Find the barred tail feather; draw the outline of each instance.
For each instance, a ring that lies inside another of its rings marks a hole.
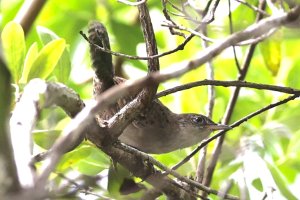
[[[91,44],[90,45],[90,51],[92,62],[93,67],[95,70],[96,76],[102,84],[102,86],[106,86],[102,90],[105,90],[114,85],[113,76],[114,78],[114,71],[112,62],[112,58],[111,54],[104,52],[100,50],[95,46]],[[89,24],[88,34],[90,42],[106,49],[110,50],[110,44],[108,34],[104,25],[96,21],[94,21]]]

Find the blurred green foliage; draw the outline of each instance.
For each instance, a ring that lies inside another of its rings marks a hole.
[[[110,35],[112,50],[132,55],[145,55],[145,49],[143,43],[143,36],[139,25],[137,8],[128,6],[113,0],[96,0],[82,1],[68,0],[64,1],[54,0],[48,1],[35,21],[29,33],[25,36],[20,25],[12,21],[20,9],[24,0],[1,0],[1,19],[0,23],[2,44],[7,63],[13,76],[14,82],[21,89],[31,79],[36,77],[61,82],[72,88],[85,100],[92,98],[92,88],[91,79],[93,74],[89,58],[88,45],[79,33],[82,29],[86,33],[88,21],[97,19],[105,24]],[[239,185],[245,185],[248,191],[248,199],[262,198],[265,192],[275,187],[274,194],[283,199],[296,199],[300,194],[296,187],[300,180],[299,172],[300,148],[300,109],[299,102],[294,101],[268,111],[248,121],[237,128],[228,132],[226,141],[213,178],[212,188],[218,189],[229,180],[234,180],[234,186],[230,194],[240,195]],[[300,89],[299,73],[300,69],[299,53],[296,49],[300,45],[299,30],[290,30],[282,28],[276,35],[261,43],[255,52],[246,80],[252,82],[288,86]],[[79,147],[65,155],[56,169],[56,173],[72,174],[74,180],[79,179],[80,175],[97,176],[102,180],[101,187],[95,187],[93,192],[113,197],[119,197],[120,177],[127,177],[128,173],[121,170],[119,176],[114,174],[113,166],[108,157],[87,141],[84,141]],[[50,147],[67,123],[68,117],[59,109],[44,110],[34,134],[36,152],[41,152]],[[205,113],[207,109],[208,97],[206,87],[198,87],[161,98],[164,103],[175,112],[186,112]],[[231,121],[234,122],[254,111],[288,96],[273,92],[242,88]],[[173,49],[185,39],[171,35],[166,27],[160,26],[164,19],[160,1],[148,1],[156,34],[159,52],[163,52]],[[176,67],[196,57],[202,50],[200,38],[194,38],[183,50],[160,59],[161,68]],[[232,49],[228,49],[219,56],[213,60],[216,80],[236,80],[238,74],[233,55]],[[255,13],[247,7],[234,3],[232,7],[233,31],[241,30],[253,23],[255,19]],[[228,17],[217,10],[215,22],[208,26],[208,36],[214,38],[223,38],[230,34],[229,30]],[[176,79],[160,84],[160,90],[183,84],[207,78],[207,70],[204,66]],[[233,88],[217,87],[213,119],[218,122],[223,116]],[[122,58],[122,66],[127,76],[133,79],[145,75],[147,66],[145,61],[135,61]],[[180,161],[190,152],[192,147],[163,155],[154,156],[160,161],[170,167]],[[197,155],[187,163],[178,170],[183,176],[194,176],[197,165]],[[178,23],[195,29],[196,25],[181,17],[173,17]],[[239,62],[243,63],[244,55],[248,47],[236,47]],[[66,182],[62,176],[54,176],[52,180],[57,183],[57,187]],[[212,153],[213,145],[208,145],[208,157]],[[227,2],[221,2],[220,8],[227,8]],[[248,2],[256,5],[257,0],[252,0]],[[198,17],[196,12],[191,12],[191,16]],[[120,58],[114,57],[114,64]],[[167,7],[172,11],[177,12],[173,8]],[[176,6],[181,3],[173,1]]]

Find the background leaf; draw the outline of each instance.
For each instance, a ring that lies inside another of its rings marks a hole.
[[[28,80],[30,80],[34,78],[40,78],[44,79],[48,77],[51,74],[55,67],[65,48],[65,40],[61,39],[56,39],[58,40],[54,40],[43,47],[43,48],[40,52],[37,58],[34,62],[28,76]]]
[[[27,79],[30,71],[34,62],[37,58],[38,54],[38,46],[36,42],[32,44],[27,53],[25,59],[24,63],[24,67],[22,75],[20,82],[23,83],[27,83]]]
[[[275,76],[279,70],[281,62],[281,35],[280,31],[277,31],[276,33],[259,44],[260,50],[262,54],[263,58],[264,61],[266,66],[273,75]]]
[[[26,48],[25,44],[24,33],[22,28],[18,23],[14,22],[9,22],[5,27],[2,33],[2,39],[4,54],[9,68],[11,72],[15,82],[18,83],[21,76],[22,71],[24,62]]]
[[[92,79],[93,73],[89,56],[89,44],[80,36],[79,31],[87,32],[87,25],[90,20],[98,20],[106,26],[109,34],[112,50],[133,55],[141,55],[145,52],[143,36],[140,25],[137,8],[125,5],[114,0],[67,1],[51,0],[46,3],[26,35],[26,45],[29,49],[20,69],[12,68],[16,73],[13,77],[21,77],[19,83],[25,83],[33,77],[40,77],[54,81],[64,82],[67,86],[76,90],[82,99],[87,101],[92,98]],[[264,169],[276,183],[276,193],[287,199],[300,196],[299,184],[300,164],[299,131],[300,127],[299,118],[300,109],[299,102],[296,100],[262,114],[227,132],[222,151],[215,170],[211,187],[219,190],[226,180],[233,180],[233,186],[229,193],[240,197],[242,184],[246,191],[254,190],[257,196],[253,196],[251,192],[245,195],[245,199],[260,199],[268,188],[265,174],[256,174]],[[66,188],[63,195],[75,195],[71,197],[89,199],[89,194],[74,193],[74,183],[92,188],[93,192],[108,199],[140,199],[120,195],[119,189],[124,179],[132,175],[128,172],[111,174],[119,168],[109,170],[110,158],[88,142],[83,142],[79,147],[65,155],[53,174],[60,173],[69,178],[73,183],[61,176],[49,180],[50,192],[57,191],[62,187]],[[299,30],[285,27],[259,47],[255,49],[245,81],[267,84],[289,86],[299,90],[300,86],[299,78],[300,68],[299,52],[295,50],[300,45]],[[60,109],[49,108],[40,113],[34,136],[35,152],[39,153],[51,147],[60,135],[60,130],[64,129],[70,118]],[[162,102],[173,111],[178,113],[189,112],[207,114],[208,97],[206,85],[161,98]],[[233,123],[252,112],[286,97],[276,92],[246,88],[242,88],[237,100],[230,123]],[[164,20],[160,1],[147,1],[152,19],[159,53],[166,52],[177,47],[184,39],[169,32],[168,28],[161,25]],[[195,36],[182,50],[160,58],[161,69],[172,67],[176,69],[199,56],[204,50],[201,39]],[[215,72],[215,78],[219,80],[236,80],[239,75],[231,47],[212,60]],[[214,21],[207,26],[208,38],[225,39],[230,33],[228,14],[228,2],[221,1],[215,15]],[[244,5],[231,0],[233,31],[239,31],[254,23],[257,12]],[[114,65],[122,69],[130,79],[136,79],[146,74],[146,62],[113,56]],[[215,106],[213,112],[213,121],[220,121],[226,110],[233,88],[216,87]],[[24,0],[1,0],[0,24],[1,30],[10,21],[14,20]],[[160,84],[160,90],[207,78],[206,65],[187,74],[182,77]],[[183,159],[195,147],[191,147],[160,155],[153,156],[167,166],[171,167]],[[252,157],[247,164],[241,161],[252,137],[259,137],[262,148],[255,147],[250,151],[260,157],[260,163]],[[172,12],[171,17],[176,23],[188,28],[194,29],[198,25],[183,17],[181,12],[168,4],[167,9]],[[196,173],[198,154],[177,170],[183,176],[194,177]],[[53,45],[51,50],[47,49],[51,43],[62,37],[65,41],[63,53],[50,58],[52,53],[57,53],[57,46]],[[237,59],[241,65],[250,46],[236,46]],[[183,2],[194,3],[201,11],[206,7],[207,1],[172,1],[180,9]],[[202,20],[191,6],[185,10],[193,20]],[[209,144],[207,150],[208,160],[212,154],[214,144]],[[250,5],[258,6],[259,0],[246,0]],[[84,177],[90,177],[94,182],[85,182]],[[60,194],[51,193],[57,198],[61,197]],[[211,195],[207,198],[216,199],[217,197]],[[40,162],[35,165],[40,170]],[[137,180],[147,186],[146,182]],[[91,199],[99,198],[92,195]],[[18,85],[22,93],[22,86]],[[15,96],[19,96],[16,90]]]
[[[56,78],[59,82],[65,83],[69,80],[69,76],[71,71],[71,65],[69,49],[67,48],[65,48],[53,72]],[[54,32],[44,27],[39,26],[38,28],[37,26],[37,31],[42,43],[45,45],[51,41],[59,38]]]

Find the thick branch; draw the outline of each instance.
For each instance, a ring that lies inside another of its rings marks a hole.
[[[0,96],[1,107],[0,112],[0,164],[1,169],[0,186],[1,184],[0,193],[2,194],[8,193],[12,193],[16,192],[20,190],[20,185],[15,162],[13,152],[10,135],[9,126],[8,127],[10,114],[11,98],[11,75],[6,65],[3,60],[0,54],[0,91],[1,95]]]
[[[18,103],[17,103],[12,115],[10,122],[11,134],[14,151],[15,158],[17,166],[19,178],[23,186],[33,186],[34,180],[34,173],[30,166],[32,154],[32,137],[31,133],[34,128],[39,115],[41,109],[55,104],[59,106],[65,110],[72,118],[83,108],[83,104],[80,100],[78,95],[73,92],[62,84],[52,83],[47,83],[39,79],[33,79],[24,89],[23,95]],[[79,99],[78,102],[73,100]]]
[[[83,131],[92,120],[94,115],[100,110],[107,108],[108,105],[112,105],[118,99],[125,97],[126,95],[130,95],[130,93],[138,91],[143,87],[148,86],[152,84],[156,84],[172,78],[180,76],[188,71],[193,69],[208,61],[234,42],[239,42],[245,38],[251,37],[251,34],[259,32],[267,31],[270,27],[275,28],[274,27],[282,25],[291,21],[299,14],[300,7],[295,8],[289,13],[283,14],[279,16],[273,17],[268,18],[255,25],[251,26],[244,31],[235,34],[231,36],[227,39],[220,43],[209,47],[199,58],[195,60],[190,62],[185,66],[183,68],[176,71],[161,73],[155,72],[151,74],[146,77],[139,79],[133,82],[128,81],[122,84],[115,86],[108,90],[103,93],[98,97],[96,102],[92,105],[87,106],[79,115],[75,117],[75,118],[65,130],[66,138],[62,138],[55,146],[55,152],[59,154],[52,158],[45,168],[50,168],[44,172],[39,180],[45,180],[49,175],[58,161],[60,156],[65,152],[60,150],[60,146],[68,146],[66,139],[68,135],[80,136],[82,129]]]
[[[49,162],[45,162],[43,167],[41,176],[38,178],[37,185],[42,187],[44,186],[49,175],[53,170],[62,155],[76,139],[80,138],[90,123],[92,123],[94,119],[94,115],[100,110],[106,109],[110,105],[114,103],[119,99],[124,97],[130,94],[130,91],[138,91],[143,88],[152,84],[156,85],[158,83],[171,78],[179,76],[190,70],[195,68],[212,58],[234,42],[238,42],[250,36],[254,33],[266,31],[265,26],[270,27],[275,27],[283,24],[289,22],[291,14],[283,14],[282,16],[269,18],[260,23],[261,24],[254,25],[242,32],[235,34],[224,41],[209,48],[204,52],[201,57],[189,63],[182,69],[172,72],[161,74],[157,72],[149,75],[149,76],[138,80],[133,83],[129,81],[123,84],[114,87],[106,91],[101,96],[97,97],[97,101],[83,109],[75,118],[63,132],[64,136],[57,141],[49,155]],[[130,161],[117,157],[123,155],[116,153],[120,150],[113,149],[109,144],[103,148],[105,152],[111,152],[111,156],[122,159],[120,162],[127,166],[131,166]],[[98,134],[106,133],[105,129],[99,127]],[[293,14],[300,14],[298,13],[299,7],[291,12]]]
[[[276,107],[282,105],[299,97],[300,95],[300,94],[296,94],[291,96],[290,96],[287,98],[277,102],[271,104],[246,116],[230,125],[232,128],[237,127],[243,123],[256,116],[266,111]],[[198,147],[194,150],[185,158],[174,166],[173,165],[172,170],[176,170],[177,169],[192,158],[196,153],[212,141],[224,135],[228,131],[220,131],[220,132],[212,136],[207,139],[203,140]]]
[[[125,128],[139,113],[141,111],[147,107],[152,101],[155,97],[156,91],[157,91],[158,83],[153,82],[152,84],[146,85],[145,89],[139,94],[137,98],[128,104],[125,109],[123,109],[113,117],[109,121],[109,126],[112,136],[116,138],[120,135]],[[145,3],[138,6],[140,14],[140,19],[145,40],[146,46],[147,56],[152,56],[158,53],[153,27],[147,6]],[[152,58],[148,60],[148,74],[159,71],[159,62],[158,58]]]
[[[20,23],[23,29],[25,34],[27,34],[29,31],[34,21],[42,9],[42,8],[46,2],[46,0],[34,0],[30,1],[24,1],[23,5],[16,17],[15,20],[19,23]]]
[[[162,190],[164,192],[169,195],[178,195],[183,191],[177,189],[179,188],[173,186],[173,182],[171,179],[157,175],[158,172],[153,174],[153,167],[151,163],[145,163],[145,159],[134,154],[127,153],[111,145],[110,141],[103,146],[103,135],[107,134],[107,129],[99,127],[92,117],[97,113],[99,109],[104,109],[111,104],[128,93],[128,91],[138,90],[142,87],[149,84],[154,81],[150,76],[145,79],[140,80],[133,84],[129,84],[129,80],[126,84],[119,85],[105,92],[100,96],[98,98],[99,103],[88,105],[73,119],[69,126],[64,130],[63,135],[55,144],[49,154],[48,162],[44,162],[44,166],[41,168],[42,173],[36,184],[38,186],[44,187],[48,176],[53,170],[59,160],[60,156],[76,142],[76,138],[78,139],[87,129],[89,133],[88,137],[105,152],[119,162],[125,165],[134,175],[145,179],[155,186]],[[41,187],[39,191],[44,190]],[[36,195],[42,195],[40,192]],[[73,99],[76,103],[76,98]],[[76,106],[76,104],[70,103]],[[159,183],[160,187],[157,187]],[[209,190],[211,193],[213,190]]]

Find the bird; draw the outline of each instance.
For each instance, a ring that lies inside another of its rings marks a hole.
[[[218,130],[227,130],[231,128],[230,126],[219,124],[214,122],[209,118],[204,115],[192,113],[177,114],[173,112],[159,101],[158,99],[154,99],[147,108],[140,113],[124,130],[118,139],[122,142],[146,153],[155,154],[161,154],[170,152],[192,146],[199,143],[208,137],[211,132]],[[96,97],[108,89],[127,80],[117,76],[115,76],[112,60],[112,55],[95,47],[97,45],[107,50],[110,50],[110,45],[108,33],[104,25],[96,20],[89,23],[88,30],[88,39],[90,43],[90,50],[92,65],[95,71],[95,75],[93,79],[93,95]],[[98,113],[96,119],[100,124],[109,119],[128,103],[138,95],[138,91],[125,98],[120,99],[114,104],[107,109]]]

